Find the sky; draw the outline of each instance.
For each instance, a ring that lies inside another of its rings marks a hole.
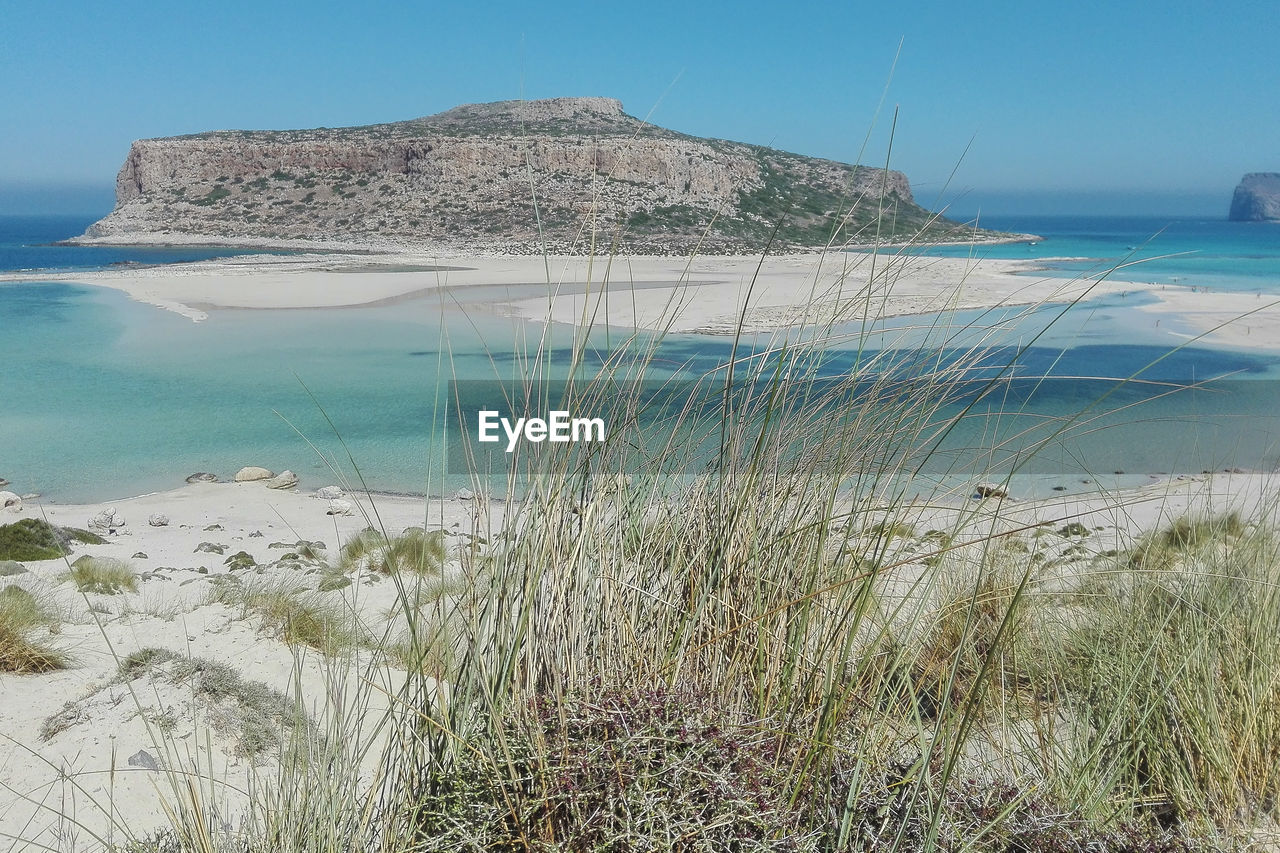
[[[1280,61],[1280,5],[1274,0],[1059,2],[855,2],[668,0],[649,2],[330,2],[93,0],[0,0],[0,213],[107,209],[116,174],[132,139],[212,130],[345,126],[414,118],[467,102],[583,95],[619,97],[628,113],[685,133],[763,144],[813,156],[894,167],[907,173],[919,203],[958,212],[1223,213],[1243,172],[1280,170]]]

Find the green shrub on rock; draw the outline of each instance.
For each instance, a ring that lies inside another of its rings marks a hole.
[[[0,560],[35,561],[56,559],[69,554],[70,550],[57,528],[40,519],[27,518],[0,527]]]

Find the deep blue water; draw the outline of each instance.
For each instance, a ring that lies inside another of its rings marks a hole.
[[[110,289],[47,282],[0,284],[0,473],[19,490],[62,502],[104,499],[172,487],[197,469],[228,476],[247,463],[296,471],[308,487],[333,482],[329,460],[349,474],[348,451],[373,487],[397,491],[445,493],[466,483],[466,477],[447,476],[449,445],[438,433],[445,377],[520,379],[526,374],[524,355],[544,331],[551,336],[554,363],[563,367],[572,330],[528,324],[482,310],[461,311],[428,297],[386,306],[337,310],[213,311],[203,324],[129,299]],[[1083,480],[1132,486],[1154,473],[1190,473],[1226,467],[1280,468],[1280,359],[1270,355],[1175,347],[1182,339],[1136,314],[1132,299],[1118,296],[1083,304],[1061,319],[1051,306],[1017,319],[1009,312],[1006,337],[978,366],[979,378],[1012,377],[971,409],[923,471],[940,482],[966,482],[1017,463],[1023,493],[1044,492],[1056,484],[1080,491]],[[197,258],[181,252],[165,261],[152,250],[13,247],[63,238],[88,222],[65,218],[0,222],[0,255],[68,269],[125,260],[152,263]],[[1263,271],[1277,256],[1265,229],[1205,224],[1203,250],[1220,269],[1211,285],[1255,289],[1276,287]],[[1043,233],[1045,254],[1071,254],[1088,243],[1102,256],[1153,225],[1145,219],[1105,232],[1102,220],[1058,222],[1019,220],[998,226]],[[673,336],[662,342],[656,357],[673,375],[696,376],[716,371],[730,356],[732,342],[723,338]],[[880,349],[913,353],[913,321],[894,321],[883,333],[828,351],[819,374],[847,373]],[[1165,261],[1191,284],[1196,274],[1189,256]],[[1168,394],[1168,383],[1207,382],[1204,389]],[[1003,246],[977,250],[1016,258],[1029,247]],[[1023,351],[1017,347],[1053,320],[1053,329]],[[602,342],[588,366],[600,365],[611,354]],[[948,416],[973,401],[960,399],[938,414]],[[774,343],[762,337],[743,342],[748,349]],[[959,326],[979,312],[963,312],[951,319]],[[1030,462],[1018,456],[1032,445],[1039,448]],[[1180,246],[1197,240],[1188,224]],[[949,344],[960,351],[973,342],[959,339]]]

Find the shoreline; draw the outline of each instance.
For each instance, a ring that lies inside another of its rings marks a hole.
[[[1044,259],[957,258],[843,250],[780,255],[632,256],[600,259],[561,255],[545,257],[483,254],[431,255],[406,251],[291,255],[247,255],[178,264],[49,273],[24,271],[0,273],[0,282],[58,282],[115,288],[133,299],[200,322],[219,309],[344,309],[386,305],[439,293],[464,307],[483,304],[529,321],[581,325],[584,317],[600,325],[631,329],[721,336],[741,330],[752,333],[780,332],[804,324],[837,323],[844,314],[867,320],[865,305],[875,303],[874,319],[1051,303],[1138,292],[1156,300],[1141,308],[1154,330],[1164,319],[1180,320],[1207,345],[1280,352],[1280,296],[1270,298],[1255,291],[1205,291],[1193,285],[1036,275],[1044,269]],[[468,300],[468,291],[486,294],[482,301]]]
[[[459,255],[543,256],[544,250],[535,244],[490,242],[484,243],[434,241],[427,243],[416,243],[393,240],[346,241],[333,239],[309,239],[143,232],[122,235],[90,236],[84,234],[51,243],[56,246],[156,247],[219,248],[241,249],[250,248],[373,254],[394,253]],[[1011,244],[1045,240],[1040,234],[1000,233],[991,236],[952,240],[930,240],[929,245],[950,246]],[[870,243],[833,246],[794,247],[778,254],[804,254],[828,251],[860,251],[909,247],[921,244],[909,241],[893,243]],[[661,256],[686,257],[686,252],[671,252]],[[707,257],[734,257],[732,253],[724,255],[706,254]],[[545,254],[559,254],[548,247]],[[641,251],[628,254],[650,254]]]

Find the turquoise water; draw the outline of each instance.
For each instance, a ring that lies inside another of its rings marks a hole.
[[[1182,284],[1217,289],[1280,294],[1280,223],[1240,223],[1200,218],[1116,217],[1009,217],[989,216],[981,219],[983,227],[1040,235],[1044,238],[1033,246],[1023,243],[973,247],[936,247],[920,253],[934,256],[1028,259],[1050,259],[1045,268],[1048,274],[1070,277],[1108,273],[1118,265],[1125,265],[1109,275],[1118,280]]]
[[[553,363],[564,367],[572,329],[519,322],[476,305],[463,311],[428,298],[353,310],[215,311],[200,325],[106,289],[52,283],[0,285],[0,475],[14,482],[10,488],[60,502],[100,500],[174,487],[195,470],[229,476],[248,463],[296,471],[308,487],[336,481],[329,462],[350,476],[349,452],[372,487],[388,491],[447,493],[467,483],[464,476],[447,474],[449,444],[441,434],[443,387],[440,377],[520,379],[526,371],[519,355],[544,333],[551,335]],[[998,398],[977,404],[926,465],[921,478],[956,485],[1019,465],[1016,481],[1023,494],[1145,482],[1148,476],[1235,467],[1280,468],[1280,358],[1191,347],[1169,355],[1180,338],[1135,321],[1133,297],[1085,302],[1060,319],[1052,306],[1022,318],[985,316],[1008,325],[1003,346],[989,353],[985,368],[994,376],[1012,360],[1016,364]],[[659,369],[686,377],[713,372],[730,357],[731,342],[723,338],[672,336],[658,348]],[[849,372],[874,348],[909,349],[918,342],[919,319],[899,319],[881,335],[829,351],[819,371],[828,376]],[[1245,290],[1269,279],[1258,271],[1275,259],[1255,245],[1256,265],[1243,258],[1235,286]],[[1153,382],[1213,382],[1203,390],[1168,394],[1166,385],[1127,384],[1087,377],[1124,378],[1139,374]],[[1054,328],[1021,353],[1015,352],[1052,320]],[[610,355],[602,337],[590,365],[597,365]],[[777,341],[763,336],[744,345],[763,349]],[[957,326],[979,315],[967,311],[949,319]],[[1017,252],[1017,246],[982,248],[981,252]],[[1029,462],[1018,455],[1044,442]],[[1128,240],[1128,232],[1117,232],[1105,244]]]

